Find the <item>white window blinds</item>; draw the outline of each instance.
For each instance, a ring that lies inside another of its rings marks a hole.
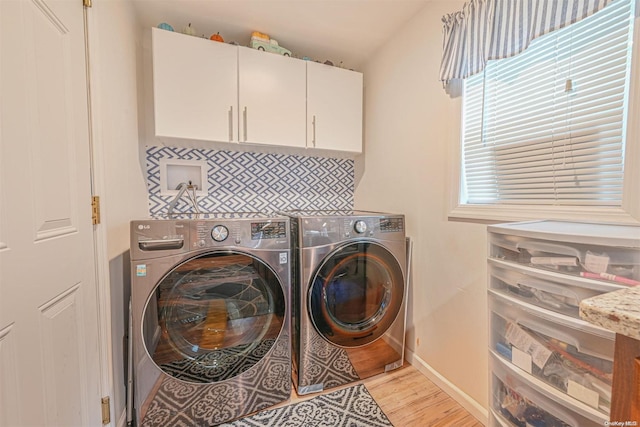
[[[484,72],[470,77],[465,82],[463,121],[462,201],[467,204],[621,206],[622,202],[626,112],[629,81],[634,0],[617,0],[594,15],[579,22],[536,39],[526,51],[514,57],[488,62]]]

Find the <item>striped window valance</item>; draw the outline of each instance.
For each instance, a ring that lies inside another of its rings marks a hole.
[[[463,79],[483,70],[487,60],[507,58],[515,55],[527,48],[532,40],[542,35],[574,23],[591,15],[615,0],[471,0],[464,5],[462,11],[443,16],[443,49],[440,72],[440,81],[447,82],[454,79]]]

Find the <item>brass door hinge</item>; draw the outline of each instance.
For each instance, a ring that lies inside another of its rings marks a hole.
[[[95,225],[100,224],[100,203],[99,196],[92,196],[91,206],[92,208],[92,224]]]
[[[110,423],[110,399],[107,395],[107,397],[103,397],[101,400],[102,412],[102,424],[105,425]]]
[[[92,7],[92,0],[82,0],[83,2],[83,6],[88,8]]]

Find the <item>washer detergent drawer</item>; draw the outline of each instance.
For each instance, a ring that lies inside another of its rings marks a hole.
[[[624,288],[622,286],[580,278],[576,278],[518,265],[512,265],[496,259],[489,259],[489,278],[488,285],[490,289],[496,292],[539,307],[579,319],[579,305],[582,300],[604,293]]]
[[[160,220],[139,220],[130,222],[130,254],[132,260],[143,260],[167,257],[175,255],[185,254],[191,250],[190,245],[190,227],[188,222],[179,220],[174,221]]]
[[[582,408],[559,403],[554,391],[548,391],[540,388],[526,379],[514,368],[505,364],[492,354],[490,358],[491,373],[490,378],[491,405],[490,410],[489,425],[505,427],[510,426],[556,426],[587,427],[602,427],[609,418],[603,417],[594,417]]]
[[[520,302],[516,299],[489,291],[490,325],[490,348],[504,360],[526,375],[531,376],[564,394],[568,401],[581,402],[606,416],[610,409],[614,346],[614,334],[585,322],[547,311],[532,305]]]

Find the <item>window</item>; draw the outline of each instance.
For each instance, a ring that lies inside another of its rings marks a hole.
[[[624,197],[628,192],[629,166],[625,161],[634,15],[634,1],[618,0],[592,16],[579,22],[536,39],[523,53],[510,58],[488,62],[485,71],[465,79],[463,102],[462,156],[459,207],[475,207],[485,211],[494,219],[502,219],[496,212],[512,209],[521,213],[512,219],[522,219],[524,211],[544,211],[546,217],[555,217],[554,212],[567,214],[621,212],[629,202]]]

